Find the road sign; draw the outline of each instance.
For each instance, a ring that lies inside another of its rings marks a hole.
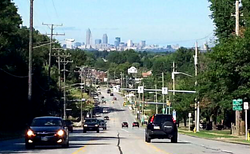
[[[167,95],[168,93],[168,88],[166,87],[162,87],[162,93],[163,95]]]
[[[233,110],[236,111],[242,111],[242,106],[233,106]]]
[[[138,86],[138,93],[144,93],[144,87],[142,86]]]
[[[238,100],[234,99],[233,102],[234,107],[235,105],[239,105],[238,106],[243,104],[243,100],[241,99],[236,99]]]
[[[190,119],[192,115],[191,114],[190,112],[188,115],[188,116]]]
[[[249,109],[248,102],[244,102],[244,110],[248,110]]]

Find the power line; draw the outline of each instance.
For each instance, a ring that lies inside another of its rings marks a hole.
[[[5,70],[0,68],[0,70],[9,75],[16,78],[28,78],[28,76],[21,76],[15,75],[6,71]]]

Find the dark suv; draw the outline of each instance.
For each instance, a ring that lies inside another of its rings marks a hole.
[[[95,132],[99,133],[99,123],[97,119],[93,118],[88,118],[90,119],[85,119],[85,121],[83,127],[83,133],[86,133],[86,131],[97,131]]]
[[[166,139],[164,138],[171,139],[172,144],[173,143],[177,143],[178,133],[177,127],[175,122],[172,117],[172,115],[160,114],[156,114],[149,118],[149,119],[145,132],[145,141],[147,142],[151,142],[151,139],[156,139],[154,138],[161,139]]]

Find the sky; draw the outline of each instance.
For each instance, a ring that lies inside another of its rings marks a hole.
[[[110,44],[114,44],[115,37],[121,37],[121,42],[126,42],[130,39],[135,43],[145,40],[149,45],[156,44],[162,46],[179,44],[180,46],[190,47],[194,46],[196,40],[200,44],[213,38],[214,26],[213,22],[209,15],[211,15],[208,0],[34,0],[34,27],[44,34],[50,33],[50,29],[46,26],[42,25],[42,23],[51,24],[63,24],[63,27],[56,27],[54,33],[65,33],[65,36],[56,36],[55,38],[63,43],[65,39],[74,39],[78,42],[86,42],[86,30],[90,28],[92,35],[92,42],[94,43],[95,39],[102,39],[103,34],[107,33]],[[29,4],[30,0],[12,0],[16,5],[23,20],[23,26],[29,26]]]

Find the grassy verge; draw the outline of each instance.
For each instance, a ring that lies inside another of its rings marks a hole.
[[[195,137],[203,138],[208,139],[217,140],[227,142],[242,144],[249,144],[250,146],[250,141],[246,141],[243,136],[233,136],[230,134],[230,130],[220,130],[222,131],[214,130],[209,131],[205,130],[201,130],[200,132],[195,133],[186,129],[179,128],[179,133]]]

